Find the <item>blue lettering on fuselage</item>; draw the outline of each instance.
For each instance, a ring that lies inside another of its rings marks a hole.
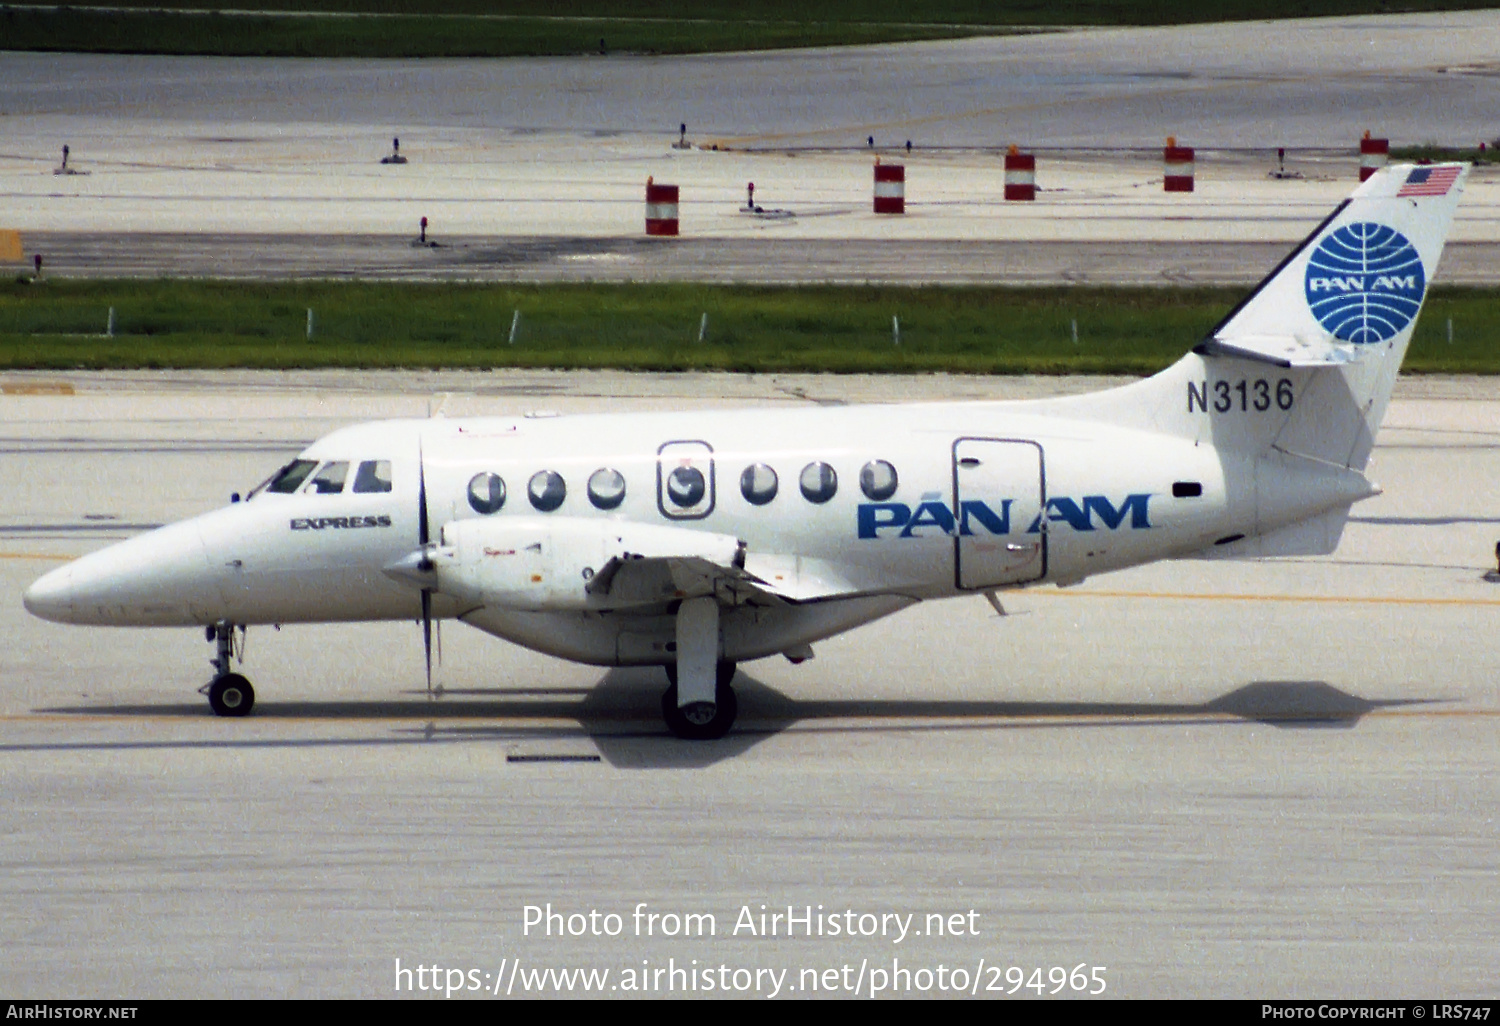
[[[1119,528],[1129,512],[1131,529],[1150,529],[1148,505],[1151,493],[1136,493],[1128,495],[1117,508],[1107,496],[1084,496],[1081,503],[1066,497],[1049,499],[1045,512],[1032,521],[1027,533],[1039,533],[1043,515],[1049,523],[1066,523],[1076,531],[1092,531],[1096,529],[1093,521],[1095,514],[1104,526],[1112,530]]]
[[[857,509],[858,537],[862,539],[873,539],[878,537],[878,531],[883,528],[901,528],[911,520],[911,508],[904,503],[862,503]]]
[[[955,525],[955,519],[951,510],[944,503],[933,501],[925,501],[920,504],[900,533],[900,537],[923,537],[917,531],[924,527],[936,527],[945,534],[952,535]]]
[[[858,538],[877,539],[883,530],[902,538],[929,537],[935,534],[969,536],[983,532],[993,535],[1010,534],[1012,498],[998,502],[999,509],[982,500],[962,500],[957,517],[946,503],[931,500],[920,503],[915,510],[903,503],[862,503],[857,508]],[[1128,522],[1129,529],[1149,529],[1149,493],[1133,493],[1117,505],[1106,496],[1090,495],[1078,500],[1062,497],[1049,500],[1044,515],[1049,523],[1066,523],[1076,531],[1094,531],[1096,522],[1111,530],[1117,530]],[[1038,533],[1041,528],[1042,516],[1037,516],[1026,533]]]

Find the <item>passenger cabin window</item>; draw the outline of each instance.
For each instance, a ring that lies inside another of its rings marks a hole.
[[[392,491],[391,464],[389,460],[372,460],[359,463],[353,485],[353,493],[387,493]]]
[[[837,488],[837,476],[832,467],[825,463],[817,462],[806,465],[799,478],[799,486],[804,497],[810,502],[820,504],[830,501],[835,495]]]
[[[316,461],[300,459],[291,462],[281,469],[273,478],[268,487],[268,491],[278,493],[287,494],[294,493],[317,465]]]
[[[342,492],[348,472],[348,461],[335,461],[325,464],[313,479],[310,488],[318,494],[336,494]]]
[[[469,504],[478,513],[486,515],[496,513],[503,505],[506,498],[506,489],[503,479],[494,473],[481,473],[474,476],[469,483],[467,491]]]
[[[667,477],[667,493],[672,502],[679,507],[688,508],[698,505],[705,497],[707,486],[703,473],[695,467],[678,466]]]
[[[561,506],[566,496],[566,485],[561,475],[552,471],[540,471],[531,478],[528,487],[529,498],[533,507],[542,512],[552,512]]]
[[[770,503],[777,496],[779,481],[775,470],[766,464],[756,464],[748,467],[743,471],[740,480],[741,493],[748,503],[759,506]]]
[[[622,475],[614,469],[603,468],[596,471],[590,476],[587,486],[588,497],[594,506],[602,510],[613,510],[622,504],[626,493],[626,482]]]
[[[898,486],[898,479],[896,471],[892,464],[883,460],[876,460],[868,463],[861,469],[860,480],[861,491],[872,500],[882,502],[894,495]]]

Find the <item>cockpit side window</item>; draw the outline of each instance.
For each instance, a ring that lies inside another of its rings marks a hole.
[[[392,491],[391,464],[389,460],[372,460],[359,463],[355,476],[352,490],[356,493],[387,493]]]
[[[348,472],[348,461],[334,461],[325,464],[313,479],[310,489],[319,494],[336,494],[342,492]]]
[[[317,465],[316,461],[301,459],[297,459],[288,464],[275,474],[266,487],[269,492],[287,494],[294,493]]]

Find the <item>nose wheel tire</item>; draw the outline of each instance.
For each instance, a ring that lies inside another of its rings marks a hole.
[[[730,731],[737,714],[737,697],[733,688],[726,683],[719,683],[716,688],[715,703],[696,703],[679,709],[677,684],[673,683],[662,696],[662,711],[667,726],[674,735],[685,740],[713,740],[722,738]]]
[[[255,698],[253,688],[248,680],[240,674],[230,673],[217,677],[209,686],[208,697],[211,708],[216,715],[223,717],[242,717],[248,715],[253,707]]]

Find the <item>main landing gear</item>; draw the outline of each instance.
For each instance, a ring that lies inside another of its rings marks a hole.
[[[665,666],[670,685],[662,700],[663,715],[669,729],[678,737],[690,740],[717,740],[729,732],[737,712],[737,700],[731,684],[736,668],[734,662],[717,659],[720,646],[719,607],[713,595],[683,600],[675,613],[676,663]]]
[[[216,644],[216,656],[211,662],[215,669],[215,677],[199,693],[206,693],[213,712],[218,716],[231,717],[242,717],[251,713],[255,698],[253,688],[245,676],[231,671],[231,662],[234,655],[234,625],[226,622],[220,622],[209,626],[206,630],[207,641]]]
[[[677,665],[671,664],[664,667],[670,683],[662,698],[662,711],[667,726],[675,736],[688,740],[714,740],[724,737],[730,730],[737,715],[737,695],[731,684],[738,667],[733,661],[719,661],[715,668],[715,700],[711,702],[695,702],[681,706],[679,699]]]

